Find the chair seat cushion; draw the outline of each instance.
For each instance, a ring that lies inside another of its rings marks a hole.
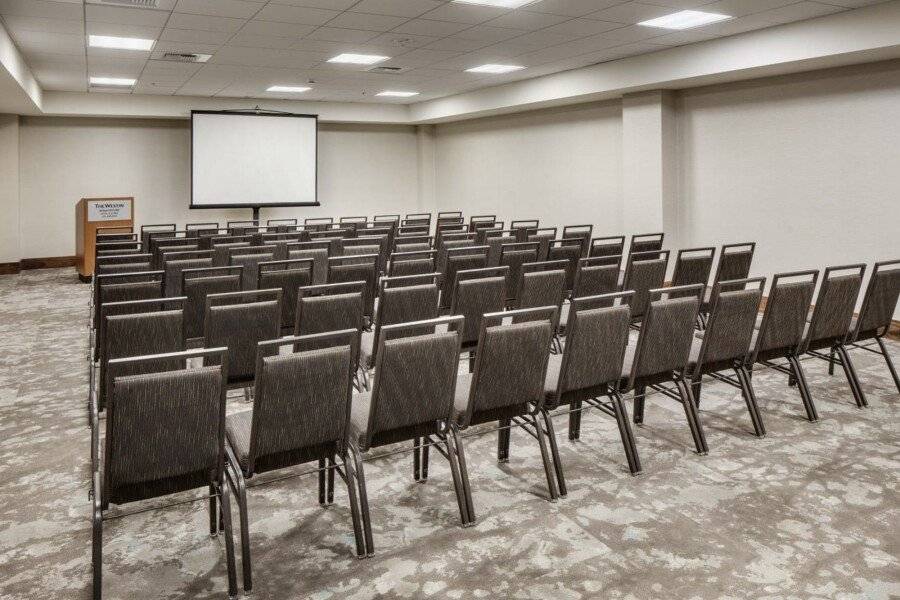
[[[252,420],[252,409],[227,416],[226,421],[226,436],[228,443],[239,461],[243,471],[247,470],[249,456]]]
[[[348,438],[356,440],[360,447],[365,447],[366,438],[372,397],[370,391],[364,391],[360,393],[352,396],[350,423]]]
[[[544,386],[545,394],[548,398],[553,397],[556,393],[558,386],[562,363],[562,354],[550,354]]]
[[[458,376],[456,384],[454,399],[454,417],[457,422],[461,422],[462,418],[465,414],[467,410],[472,379],[472,374],[466,373]]]
[[[374,347],[375,335],[374,331],[364,331],[361,336],[360,359],[360,363],[363,368],[367,369],[374,365],[369,364],[374,353],[373,348]]]

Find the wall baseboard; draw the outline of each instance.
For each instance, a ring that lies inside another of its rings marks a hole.
[[[73,267],[76,265],[76,256],[62,256],[60,257],[53,257],[31,258],[23,259],[17,262],[0,263],[0,275],[13,274],[17,274],[24,270]]]

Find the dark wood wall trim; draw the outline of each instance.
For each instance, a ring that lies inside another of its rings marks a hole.
[[[11,262],[9,263],[0,263],[0,275],[17,274],[20,272],[20,262]]]
[[[28,258],[20,260],[20,270],[51,268],[75,267],[76,263],[76,256],[63,256],[61,257]]]

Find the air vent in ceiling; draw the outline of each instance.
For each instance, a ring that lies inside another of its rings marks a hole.
[[[158,8],[159,0],[100,0],[100,3],[109,4],[113,4],[123,6],[128,6],[144,8]]]
[[[369,72],[375,73],[390,74],[398,74],[409,69],[405,67],[389,66],[377,66],[367,70]]]
[[[186,53],[169,52],[165,52],[162,56],[160,60],[175,62],[190,63],[204,63],[208,61],[211,56],[210,54]]]

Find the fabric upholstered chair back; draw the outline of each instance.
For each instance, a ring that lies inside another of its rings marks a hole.
[[[587,224],[589,225],[571,225],[563,227],[562,239],[570,240],[577,239],[581,240],[582,257],[587,257],[589,253],[592,231],[593,233],[593,225]]]
[[[572,297],[576,298],[608,294],[618,291],[621,262],[621,255],[615,256],[600,256],[581,259],[578,263],[572,290]]]
[[[103,321],[103,332],[99,355],[101,379],[99,383],[98,410],[104,409],[112,380],[112,373],[108,366],[109,361],[122,358],[160,354],[179,351],[184,348],[183,331],[183,297],[162,302],[152,300],[105,304],[101,314]],[[161,369],[168,368],[172,364],[158,363],[150,363]],[[124,374],[136,374],[142,371],[130,371],[125,370]],[[130,366],[141,366],[138,362]]]
[[[331,284],[301,288],[298,292],[298,302],[294,334],[298,336],[308,336],[327,332],[350,329],[361,331],[364,325],[363,302],[363,281],[338,284]],[[326,347],[320,342],[310,338],[297,347],[304,350]]]
[[[850,330],[857,298],[861,288],[866,268],[864,264],[828,267],[823,274],[818,295],[814,303],[813,313],[806,337],[807,349],[811,346],[820,347],[830,346],[846,339]]]
[[[555,331],[558,325],[559,312],[566,294],[565,287],[565,281],[566,273],[564,269],[542,271],[527,271],[522,274],[522,279],[516,307],[522,309],[534,308],[546,306],[555,306],[557,310],[556,320],[552,323]],[[514,322],[518,322],[515,318]]]
[[[678,250],[672,280],[672,286],[679,286],[699,284],[706,285],[709,280],[715,253],[715,248],[711,247]]]
[[[605,236],[591,239],[589,257],[619,256],[623,255],[625,251],[625,236]]]
[[[703,284],[698,285],[650,290],[648,294],[649,299],[644,320],[635,349],[628,384],[629,389],[646,382],[653,383],[659,380],[670,380],[672,372],[683,372],[688,365],[694,337],[694,329],[699,310],[703,292]],[[692,291],[690,295],[680,294],[687,291]],[[673,293],[679,297],[667,297]]]
[[[492,267],[500,265],[501,248],[505,244],[515,243],[517,239],[514,232],[498,230],[494,231],[488,229],[485,233],[484,244],[489,247],[488,256],[488,266]]]
[[[854,340],[861,340],[884,334],[890,326],[900,295],[900,260],[895,260],[876,263],[872,272],[854,333]]]
[[[556,239],[557,233],[557,228],[540,228],[528,229],[525,241],[539,244],[538,249],[538,261],[544,261],[548,260],[548,255],[550,243]]]
[[[501,246],[500,266],[505,266],[509,268],[507,275],[507,292],[508,300],[515,300],[519,296],[522,279],[522,268],[523,264],[536,262],[538,260],[539,244],[535,242],[523,242],[525,243],[505,244]]]
[[[649,234],[640,234],[632,236],[629,254],[653,251],[658,251],[662,250],[664,237],[664,233],[651,233]]]
[[[818,277],[818,270],[776,274],[773,279],[759,331],[755,351],[760,360],[764,360],[771,356],[782,356],[787,353],[797,353],[802,342],[807,324],[807,319]]]
[[[465,426],[527,413],[530,401],[540,408],[544,395],[544,385],[552,337],[554,332],[552,324],[556,311],[555,306],[483,315],[474,372],[466,411],[460,418],[460,425]],[[501,325],[502,319],[507,316],[523,316],[527,312],[533,313],[526,322]]]
[[[286,328],[293,328],[295,321],[299,287],[309,286],[312,282],[313,259],[292,259],[286,260],[259,262],[258,267],[258,274],[257,289],[273,289],[277,288],[282,290],[281,327]]]
[[[200,356],[208,358],[216,356],[224,363],[224,348],[211,351],[174,353],[160,357],[138,357],[112,361],[109,366],[114,375],[107,415],[103,478],[103,504],[117,504],[146,499],[207,486],[222,479],[224,464],[225,381],[226,364],[184,370],[185,359]],[[171,365],[162,371],[156,362]]]
[[[242,383],[252,380],[255,374],[257,345],[260,341],[271,340],[280,337],[281,289],[208,295],[206,301],[206,310],[204,328],[204,347],[226,347],[228,351],[229,372],[228,377],[229,383]]]
[[[242,266],[242,290],[249,291],[257,289],[259,268],[258,266],[260,262],[266,262],[275,260],[275,256],[276,246],[249,246],[230,249],[229,253],[228,266]]]
[[[669,251],[653,251],[649,252],[634,253],[629,256],[629,262],[626,270],[622,290],[633,290],[635,294],[632,300],[632,318],[639,319],[645,315],[650,297],[650,290],[660,288],[664,285],[669,256]]]
[[[378,274],[377,267],[377,256],[372,254],[347,257],[330,257],[328,264],[328,284],[362,281],[365,285],[363,291],[364,315],[372,319],[374,312],[374,304]]]
[[[755,249],[755,242],[748,243],[728,244],[722,246],[720,253],[719,261],[714,279],[714,284],[723,281],[739,280],[744,279],[749,277],[753,257]],[[727,287],[723,287],[722,290],[727,290]]]
[[[317,285],[321,285],[327,283],[328,263],[330,248],[329,243],[315,242],[287,243],[287,260],[304,259],[313,259],[313,269],[312,284]]]
[[[442,307],[448,307],[457,271],[478,269],[487,267],[489,246],[470,246],[459,248],[454,248],[446,251],[442,272],[444,276],[442,280]]]
[[[459,318],[447,317],[429,321],[385,326],[378,341],[377,360],[365,443],[363,449],[386,442],[400,431],[405,439],[410,432],[432,433],[438,429],[436,422],[451,419],[460,350],[459,336],[454,330],[407,337],[401,330],[409,328],[420,330],[424,327],[436,327],[442,324],[458,322]]]
[[[562,401],[567,393],[584,391],[592,397],[600,394],[606,386],[616,387],[621,377],[623,362],[628,343],[631,319],[630,306],[627,301],[632,292],[623,292],[574,299],[570,311],[565,347],[560,365],[560,372],[554,397],[556,402]]]
[[[751,343],[766,280],[764,277],[734,281],[720,282],[713,287],[710,315],[697,358],[697,369],[706,366],[711,369],[723,368],[736,361],[743,363],[751,350]]]
[[[566,260],[568,264],[566,268],[566,291],[573,290],[575,275],[577,270],[578,262],[582,257],[582,247],[579,238],[564,240],[557,240],[551,243],[548,250],[548,260]]]
[[[184,335],[186,340],[202,338],[204,334],[204,328],[206,297],[210,294],[237,292],[241,291],[241,265],[232,267],[217,267],[194,269],[185,269],[182,273],[182,282],[181,287],[185,298]]]
[[[405,252],[395,252],[390,255],[387,272],[389,276],[401,276],[427,274],[435,272],[435,251],[424,249],[424,250]]]
[[[461,271],[457,272],[456,280],[451,301],[450,314],[464,317],[463,323],[459,325],[461,329],[461,343],[464,348],[472,346],[478,341],[482,315],[503,310],[506,303],[506,267],[499,267]]]
[[[258,353],[249,452],[245,469],[249,474],[296,463],[298,458],[303,459],[304,452],[311,455],[326,446],[337,454],[345,439],[350,412],[352,374],[355,369],[354,350],[358,345],[359,332],[355,330],[344,330],[311,337],[328,344],[326,348],[281,354],[277,353],[277,346],[304,342],[303,337],[292,337],[261,344]]]
[[[166,259],[162,266],[165,273],[165,295],[169,297],[182,296],[182,272],[187,269],[206,268],[213,266],[213,251],[194,251],[187,253],[176,253],[176,256]]]
[[[525,242],[529,231],[536,229],[540,227],[540,220],[530,219],[528,220],[513,220],[510,224],[510,229],[516,239],[517,243]]]

